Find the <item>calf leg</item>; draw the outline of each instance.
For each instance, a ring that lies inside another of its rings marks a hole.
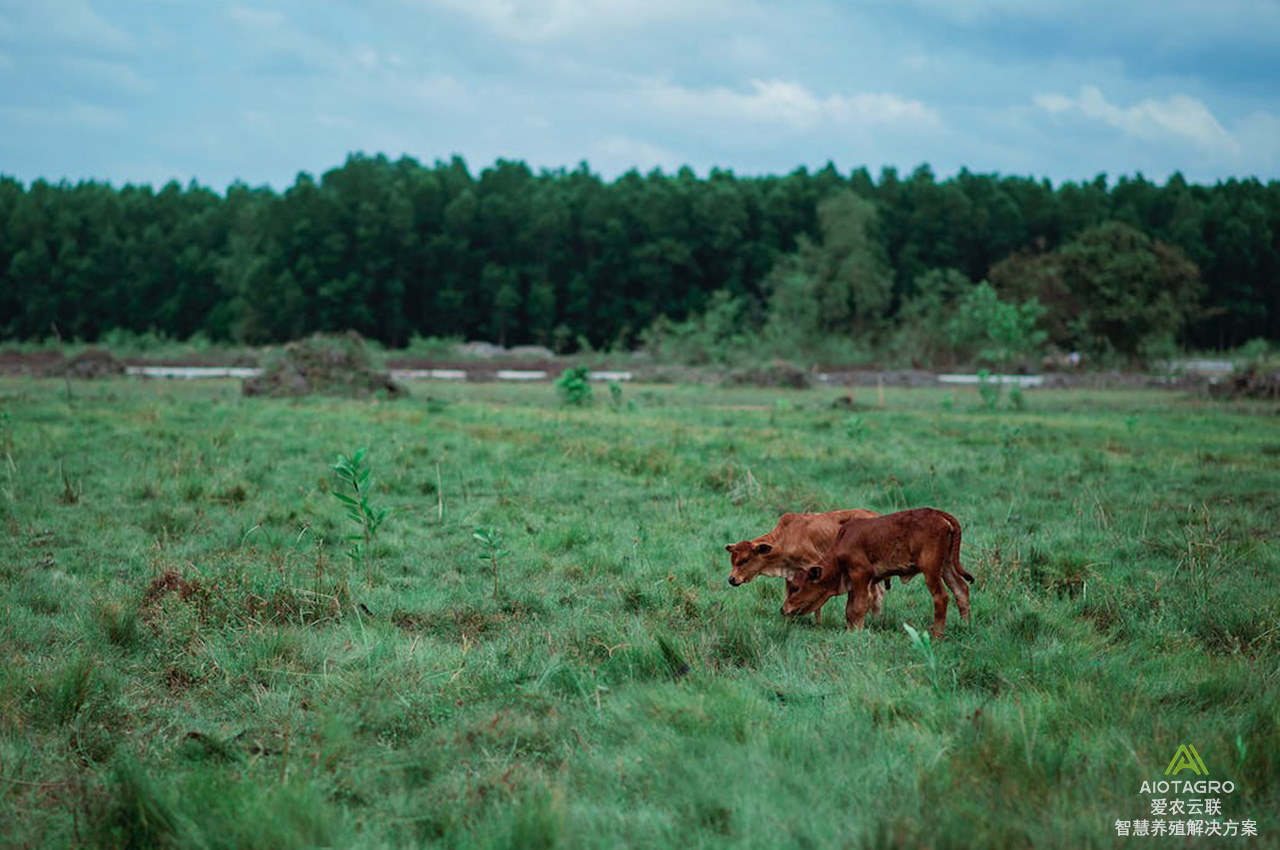
[[[874,583],[870,585],[869,590],[871,597],[872,613],[879,618],[883,613],[883,604],[885,593],[885,583]]]
[[[863,628],[866,614],[872,605],[870,584],[868,578],[864,575],[853,575],[851,579],[851,585],[846,606],[847,629]]]
[[[970,610],[969,599],[969,588],[963,578],[957,574],[955,569],[949,565],[943,569],[943,578],[958,606],[962,621],[968,623]]]
[[[934,620],[932,628],[934,638],[941,638],[945,624],[947,604],[947,595],[943,587],[943,583],[939,576],[938,571],[930,571],[925,573],[926,584],[933,598],[934,604]]]
[[[814,619],[816,626],[821,624],[822,611],[820,607],[819,609],[813,612]]]

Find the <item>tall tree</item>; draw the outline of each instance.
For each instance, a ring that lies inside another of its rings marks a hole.
[[[796,253],[781,260],[771,275],[772,284],[768,305],[768,332],[777,340],[801,341],[823,335],[857,336],[864,338],[883,329],[893,278],[878,237],[875,205],[846,189],[822,201],[818,207],[820,241],[801,238]]]
[[[1179,249],[1149,237],[1123,222],[1107,222],[1087,229],[1056,252],[1020,254],[993,269],[993,278],[1002,291],[1020,302],[1035,298],[1049,310],[1048,328],[1052,341],[1063,347],[1105,353],[1110,350],[1132,360],[1171,350],[1181,332],[1198,311],[1202,289],[1198,269]]]

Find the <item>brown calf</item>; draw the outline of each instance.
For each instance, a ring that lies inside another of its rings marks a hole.
[[[782,516],[773,530],[750,541],[742,541],[724,546],[731,556],[731,572],[727,580],[732,587],[749,582],[759,575],[790,577],[792,573],[818,562],[827,555],[840,530],[842,522],[852,519],[870,518],[880,516],[875,512],[859,509],[847,509],[823,513],[787,513]],[[872,592],[874,609],[880,610],[883,588],[876,586]],[[821,604],[811,610],[819,621]]]
[[[781,611],[787,615],[806,614],[819,609],[833,596],[848,592],[846,616],[849,629],[863,627],[866,612],[875,604],[871,591],[876,583],[897,575],[905,581],[921,572],[934,601],[933,635],[942,636],[946,617],[947,597],[943,584],[952,592],[964,621],[969,620],[969,590],[966,583],[975,580],[960,564],[961,527],[955,517],[945,512],[930,508],[919,508],[873,518],[851,519],[844,521],[831,549],[823,558],[806,569],[795,571],[788,580],[788,594]]]

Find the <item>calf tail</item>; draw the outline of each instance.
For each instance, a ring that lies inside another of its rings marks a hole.
[[[944,511],[939,511],[951,527],[951,546],[948,561],[950,566],[968,583],[973,584],[976,579],[963,568],[959,559],[962,533],[960,524],[954,516]]]

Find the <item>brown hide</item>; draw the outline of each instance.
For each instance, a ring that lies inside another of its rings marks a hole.
[[[945,623],[947,600],[944,584],[955,599],[963,621],[969,618],[969,591],[966,584],[974,578],[962,568],[959,558],[961,530],[958,520],[948,513],[930,508],[918,508],[874,518],[854,518],[844,522],[830,550],[806,569],[793,572],[788,580],[788,594],[782,610],[784,614],[797,615],[819,610],[832,596],[847,593],[846,616],[849,628],[861,628],[867,611],[877,605],[873,592],[878,583],[899,575],[904,581],[921,572],[934,601],[933,634],[941,637]]]
[[[749,582],[759,575],[789,577],[791,573],[823,558],[833,544],[844,521],[879,516],[875,512],[859,509],[843,509],[824,513],[787,513],[782,516],[773,530],[752,540],[725,545],[731,559],[730,585],[737,586]],[[870,590],[873,608],[879,613],[885,588],[878,585]],[[812,609],[816,622],[821,620],[821,604]]]
[[[841,523],[850,519],[878,517],[875,512],[858,509],[846,509],[823,513],[787,513],[782,516],[773,530],[750,541],[742,541],[725,547],[731,557],[730,585],[736,586],[749,582],[759,575],[788,576],[791,571],[817,563],[826,556],[840,531]]]

